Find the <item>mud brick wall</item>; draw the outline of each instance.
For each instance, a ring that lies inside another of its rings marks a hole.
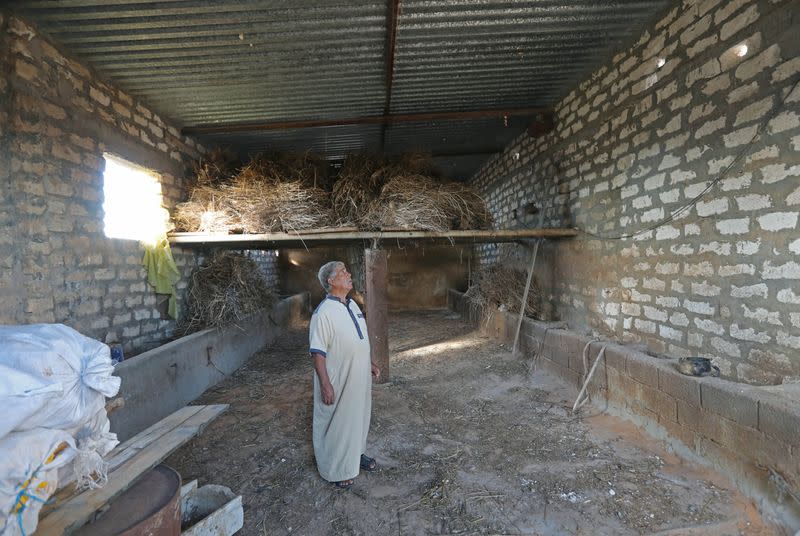
[[[144,249],[135,241],[106,238],[103,231],[103,152],[109,152],[159,174],[165,206],[170,209],[183,197],[183,178],[187,163],[199,156],[202,148],[138,100],[100,79],[91,69],[66,55],[25,22],[4,12],[0,24],[0,148],[0,226],[0,297],[3,303],[0,314],[0,323],[60,322],[100,340],[122,342],[127,353],[143,351],[172,337],[176,322],[160,312],[156,296],[146,281],[146,272],[141,264]],[[173,249],[174,259],[185,277],[178,283],[179,295],[185,288],[188,274],[201,258],[190,250]],[[268,271],[270,264],[260,263]]]
[[[537,226],[539,215],[527,215],[520,208],[532,201],[544,208],[545,226],[574,226],[599,236],[612,237],[643,230],[635,239],[597,239],[584,234],[573,240],[548,243],[538,261],[554,278],[545,280],[559,317],[575,329],[626,343],[643,344],[651,351],[672,356],[700,355],[713,357],[725,376],[756,384],[772,384],[800,375],[800,257],[800,87],[787,96],[800,76],[799,2],[788,0],[684,0],[643,33],[638,42],[613,57],[555,106],[555,129],[536,140],[524,133],[470,179],[486,198],[499,227]],[[489,245],[479,250],[484,263],[498,258],[498,248]],[[696,204],[676,213],[720,177]],[[672,220],[651,231],[646,230],[672,215]],[[763,125],[759,140],[747,145]]]
[[[605,354],[587,388],[594,406],[632,420],[657,437],[664,439],[684,457],[693,458],[731,477],[740,489],[755,499],[763,513],[779,524],[795,531],[800,528],[800,507],[784,494],[786,489],[800,489],[800,383],[775,386],[755,386],[718,378],[684,376],[676,370],[677,359],[658,358],[631,347],[600,341],[564,328],[563,323],[542,323],[525,318],[522,325],[519,344],[523,360],[537,356],[536,370],[544,368],[566,380],[579,391],[585,378],[583,359],[584,349],[588,343],[587,372],[605,345]],[[518,320],[516,315],[495,310],[487,320],[488,311],[471,309],[461,293],[451,289],[447,306],[483,327],[492,336],[512,345]]]

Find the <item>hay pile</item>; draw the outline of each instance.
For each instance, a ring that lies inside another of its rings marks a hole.
[[[181,320],[180,332],[187,333],[210,327],[220,327],[237,323],[263,308],[271,306],[277,298],[268,287],[255,262],[242,254],[228,251],[217,251],[191,274],[186,297],[186,314]]]
[[[347,156],[335,182],[331,182],[326,161],[308,152],[297,154],[261,154],[244,165],[237,165],[228,152],[216,150],[197,165],[187,201],[177,206],[173,216],[177,230],[193,232],[253,233],[290,232],[319,227],[356,225],[363,230],[397,229],[441,231],[456,229],[482,229],[490,227],[491,217],[481,197],[465,184],[443,180],[430,157],[422,153],[409,153],[388,160],[361,154]]]
[[[253,179],[265,180],[277,183],[296,182],[305,187],[316,188],[329,191],[332,185],[331,178],[328,172],[329,167],[327,161],[309,151],[301,153],[282,153],[276,152],[264,153],[254,156],[239,172],[239,176],[244,176]]]
[[[195,232],[261,233],[278,232],[288,232],[331,225],[333,221],[329,195],[321,186],[328,186],[327,165],[320,159],[307,153],[299,155],[258,155],[232,173],[215,175],[213,180],[206,179],[216,168],[207,163],[196,167],[204,173],[197,173],[188,201],[177,205],[173,218],[179,230]]]
[[[512,267],[502,262],[497,262],[483,268],[475,275],[475,279],[465,295],[474,311],[481,312],[491,312],[500,308],[518,314],[523,296],[528,273],[523,270]],[[525,316],[539,320],[546,320],[543,316],[543,303],[542,292],[534,276],[531,282],[525,312]]]
[[[193,165],[194,181],[193,186],[202,187],[215,187],[228,181],[235,176],[238,170],[239,160],[230,150],[222,148],[215,148]]]
[[[430,156],[415,153],[401,156],[393,160],[381,160],[364,155],[351,156],[346,159],[333,188],[332,199],[338,225],[353,224],[367,230],[395,228],[414,230],[443,231],[455,229],[487,229],[491,222],[491,217],[481,197],[472,189],[461,183],[444,181],[437,172]]]

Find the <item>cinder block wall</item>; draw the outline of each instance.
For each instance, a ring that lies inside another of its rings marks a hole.
[[[579,390],[603,347],[605,355],[588,384],[592,404],[642,425],[651,434],[667,441],[679,454],[712,467],[727,475],[746,493],[754,499],[767,517],[794,532],[800,528],[800,506],[786,495],[786,490],[797,490],[800,484],[800,384],[753,386],[718,378],[683,376],[676,368],[677,360],[654,357],[634,348],[598,340],[563,328],[562,324],[544,323],[524,318],[518,345],[524,360],[536,358],[536,370],[544,368],[558,375]],[[448,300],[449,307],[482,326],[492,336],[512,345],[519,317],[509,312],[474,310],[461,293],[451,289]],[[589,343],[585,366],[583,355]]]
[[[0,152],[0,226],[0,299],[0,323],[61,322],[99,340],[122,342],[127,353],[143,351],[171,338],[176,322],[158,313],[155,294],[146,281],[146,272],[141,264],[144,249],[135,241],[106,238],[103,231],[103,152],[111,153],[160,174],[164,204],[170,209],[181,200],[186,166],[204,150],[140,101],[100,79],[91,69],[61,52],[32,26],[8,13],[0,13]],[[185,288],[188,274],[201,258],[190,250],[173,249],[175,260],[184,276],[178,285],[179,293]],[[274,257],[256,256],[266,273],[274,278]]]
[[[759,384],[779,383],[784,377],[800,376],[800,241],[798,231],[800,202],[800,87],[785,98],[800,76],[799,2],[788,0],[684,0],[644,32],[638,42],[613,57],[555,106],[555,130],[535,140],[524,133],[470,180],[487,199],[499,227],[535,226],[539,217],[512,212],[531,201],[544,206],[547,226],[575,226],[601,236],[615,236],[645,229],[674,214],[671,222],[631,239],[592,239],[589,235],[547,245],[538,261],[556,275],[551,290],[558,315],[575,329],[619,341],[646,345],[649,350],[674,356],[699,355],[714,357],[725,376]],[[731,164],[732,168],[693,206],[675,215],[675,211],[697,196]],[[480,248],[483,263],[497,258],[497,247]],[[763,124],[762,135],[749,150],[746,145]],[[743,43],[748,51],[742,58],[735,54]]]

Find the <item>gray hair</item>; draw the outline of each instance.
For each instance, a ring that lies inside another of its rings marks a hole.
[[[321,285],[326,292],[330,292],[330,284],[328,280],[333,276],[336,269],[340,266],[344,266],[344,263],[341,261],[331,261],[326,263],[319,269],[318,274],[318,279]]]

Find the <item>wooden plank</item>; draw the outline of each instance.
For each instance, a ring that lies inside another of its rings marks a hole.
[[[365,258],[366,297],[367,325],[369,335],[372,361],[376,363],[380,369],[379,384],[389,381],[390,372],[389,367],[388,326],[388,281],[387,277],[388,269],[387,254],[386,250],[372,249],[365,249]]]
[[[295,233],[289,233],[292,234],[296,234],[302,236],[308,234],[321,234],[330,233],[349,232],[353,232],[358,231],[358,227],[354,226],[345,226],[343,227],[327,227],[308,229],[299,230]]]
[[[200,432],[210,422],[228,408],[226,404],[202,406],[189,406],[200,410],[156,438],[157,433],[151,433],[149,437],[157,439],[149,442],[138,441],[126,442],[127,446],[123,452],[134,451],[114,470],[110,472],[107,484],[101,489],[85,491],[70,498],[57,506],[47,515],[41,519],[36,532],[36,536],[53,536],[68,534],[83,525],[102,506],[127,489],[145,472],[151,469],[174,451]]]
[[[230,235],[195,233],[172,233],[169,238],[170,242],[179,246],[215,245],[219,247],[257,249],[273,249],[283,247],[305,247],[338,243],[356,243],[360,241],[427,241],[443,243],[490,243],[513,242],[526,239],[541,238],[557,239],[577,236],[578,232],[574,229],[557,228],[482,230],[465,230],[441,232],[397,230],[389,231],[337,231],[296,234],[291,233],[245,234]]]
[[[144,448],[200,411],[205,406],[187,406],[180,409],[114,448],[105,458],[109,466],[108,473],[114,471],[117,467]],[[70,471],[59,484],[59,489],[42,508],[40,517],[45,517],[62,504],[80,493],[73,484],[76,476]]]

